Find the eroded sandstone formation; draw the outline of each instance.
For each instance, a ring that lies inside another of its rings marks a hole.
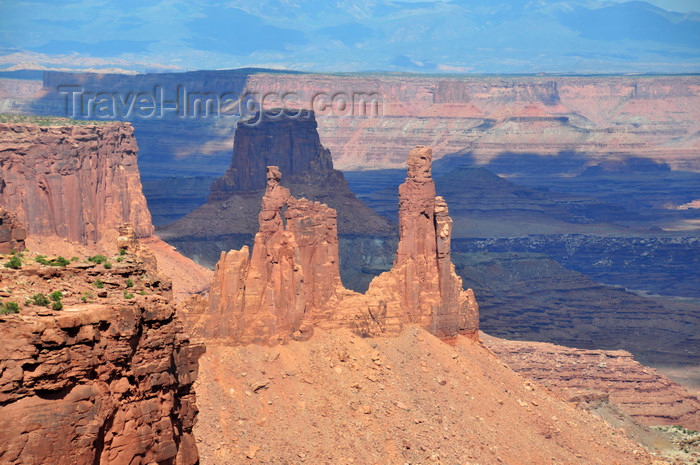
[[[339,292],[345,292],[340,280],[338,256],[337,220],[335,211],[323,204],[293,197],[288,189],[280,185],[281,174],[277,166],[269,166],[267,172],[267,186],[258,218],[260,226],[255,238],[252,257],[249,257],[248,246],[238,251],[222,252],[211,289],[211,311],[217,316],[208,320],[207,333],[214,337],[228,337],[241,342],[260,342],[286,338],[290,336],[301,337],[302,332],[309,333],[314,320],[328,316],[330,300]]]
[[[67,465],[122,464],[141,465],[152,464],[193,465],[198,463],[197,447],[192,432],[197,412],[192,384],[196,378],[198,358],[204,348],[189,343],[162,282],[147,273],[140,261],[128,254],[110,268],[87,262],[70,264],[66,267],[31,266],[28,254],[21,270],[0,270],[4,299],[19,302],[19,314],[0,315],[0,338],[3,348],[0,358],[0,464],[46,464]],[[57,311],[32,302],[30,295],[61,291],[64,309]],[[97,278],[102,284],[94,286]]]
[[[680,385],[653,369],[637,362],[629,352],[622,350],[591,350],[571,348],[548,343],[511,341],[485,336],[484,343],[514,370],[554,390],[560,391],[565,397],[574,401],[584,401],[592,395],[605,395],[625,412],[646,425],[680,425],[692,429],[700,429],[700,400]]]
[[[432,149],[428,147],[418,146],[409,153],[407,179],[399,188],[399,243],[393,268],[377,277],[372,281],[366,294],[349,298],[343,310],[334,315],[334,320],[343,320],[359,333],[372,335],[387,332],[396,332],[407,323],[420,325],[439,337],[450,337],[459,334],[467,334],[475,337],[479,326],[477,302],[471,289],[463,290],[462,280],[456,273],[450,257],[450,243],[452,224],[446,203],[442,197],[435,195],[435,186],[431,175]],[[356,308],[363,308],[367,311],[356,312]]]
[[[221,254],[211,288],[209,309],[203,331],[205,336],[226,338],[236,343],[281,341],[309,337],[314,326],[333,327],[348,327],[363,335],[396,334],[407,324],[417,324],[444,338],[464,334],[475,336],[478,329],[478,306],[471,290],[463,291],[461,278],[456,275],[450,259],[451,220],[444,200],[436,195],[431,173],[432,149],[420,146],[410,152],[407,180],[400,188],[400,240],[393,269],[371,281],[367,294],[359,294],[345,289],[340,281],[336,214],[334,210],[317,202],[295,198],[280,184],[281,174],[277,166],[268,167],[266,188],[259,217],[259,228],[250,259],[248,248]]]
[[[0,124],[0,165],[2,172],[0,187],[0,205],[16,213],[31,235],[55,235],[82,243],[97,242],[109,230],[115,230],[124,223],[131,222],[138,237],[149,236],[153,231],[150,215],[141,188],[140,176],[137,166],[137,146],[130,123],[118,123],[87,125],[75,125],[69,122],[47,126],[41,126],[28,122]]]
[[[8,253],[12,251],[21,251],[25,249],[26,229],[19,222],[14,214],[5,210],[0,207],[0,253]]]
[[[294,196],[324,203],[336,211],[341,245],[347,249],[365,247],[371,254],[376,246],[374,237],[392,237],[395,229],[391,222],[377,214],[356,198],[350,190],[342,172],[334,169],[330,152],[322,145],[317,132],[317,124],[313,111],[280,113],[276,111],[253,115],[250,121],[240,121],[237,125],[230,167],[223,176],[213,183],[207,202],[184,217],[158,231],[159,236],[175,246],[182,252],[205,266],[214,266],[222,250],[238,249],[243,245],[251,246],[259,225],[256,220],[260,206],[260,197],[266,193],[266,166],[278,166],[284,175],[280,183]],[[355,269],[361,268],[362,257],[357,256]],[[349,264],[352,252],[344,254]]]

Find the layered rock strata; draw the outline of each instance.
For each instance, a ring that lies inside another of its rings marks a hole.
[[[375,278],[364,295],[344,289],[340,281],[336,214],[334,210],[317,202],[295,198],[280,183],[281,175],[277,166],[268,166],[266,190],[258,219],[260,225],[250,259],[248,248],[222,253],[211,288],[209,309],[203,335],[226,338],[238,343],[255,342],[272,342],[309,337],[314,326],[347,327],[362,335],[396,334],[407,324],[417,324],[442,337],[464,334],[475,335],[478,328],[478,306],[471,290],[464,291],[450,259],[451,222],[444,199],[436,197],[430,169],[432,153],[429,147],[417,147],[410,153],[407,179],[400,189],[400,241],[393,269]]]
[[[131,222],[139,238],[153,234],[151,219],[142,191],[137,162],[137,147],[131,124],[121,123],[76,125],[67,121],[63,123],[55,122],[48,126],[40,126],[31,122],[0,124],[0,165],[2,172],[0,187],[0,205],[16,213],[19,221],[25,224],[29,233],[35,235],[55,235],[82,243],[99,241],[108,230],[115,230],[124,223]]]
[[[65,465],[122,464],[143,465],[150,464],[195,465],[199,459],[195,440],[192,433],[197,411],[192,384],[195,380],[201,347],[189,343],[162,282],[147,273],[140,262],[128,253],[110,269],[91,263],[71,263],[65,268],[24,265],[21,269],[0,271],[3,289],[12,291],[3,297],[20,302],[20,313],[0,316],[0,339],[4,349],[0,355],[0,464],[50,464]],[[29,296],[61,290],[63,309],[59,312],[31,302]],[[96,289],[94,283],[99,279],[103,288]]]
[[[403,162],[401,154],[417,143],[429,141],[437,157],[463,150],[468,152],[479,165],[506,153],[559,155],[568,152],[579,152],[592,160],[618,157],[641,156],[667,163],[677,169],[697,170],[699,105],[700,83],[697,76],[598,76],[440,77],[371,75],[367,76],[287,75],[259,73],[249,76],[246,89],[258,95],[294,93],[302,108],[318,108],[319,132],[325,146],[333,152],[335,166],[343,170],[399,167]],[[318,96],[341,96],[348,104],[343,111],[329,106]]]
[[[25,249],[25,240],[27,235],[26,230],[19,222],[14,214],[5,210],[0,207],[0,253],[8,253],[12,251],[21,251]]]
[[[608,351],[576,349],[547,343],[510,341],[485,336],[484,343],[514,370],[550,388],[562,392],[565,397],[575,401],[584,401],[592,395],[605,395],[625,412],[646,425],[680,425],[692,429],[700,429],[700,401],[680,385],[661,374],[656,370],[637,363],[629,352],[621,350]]]

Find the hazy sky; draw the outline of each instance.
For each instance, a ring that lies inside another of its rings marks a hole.
[[[99,0],[67,1],[0,1],[0,69],[115,69],[149,71],[232,68],[250,66],[327,71],[381,70],[434,72],[700,72],[700,14],[700,0],[652,0],[648,2],[625,2],[618,0],[420,0],[231,0],[222,2],[170,0],[148,2],[132,0]]]

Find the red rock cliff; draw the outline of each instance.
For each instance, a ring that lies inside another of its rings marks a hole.
[[[138,236],[145,237],[154,233],[150,215],[141,188],[140,176],[137,166],[137,146],[129,123],[116,123],[92,125],[55,125],[46,127],[28,123],[0,124],[0,165],[3,169],[0,184],[0,205],[14,212],[32,235],[55,235],[84,243],[99,241],[108,230],[115,230],[124,223],[132,223]]]
[[[444,200],[436,196],[431,174],[431,149],[417,146],[410,154],[407,181],[400,187],[400,242],[393,269],[373,280],[366,295],[348,291],[342,286],[339,273],[336,211],[316,202],[294,198],[279,182],[281,176],[277,167],[268,167],[267,186],[259,218],[260,229],[256,236],[251,258],[247,248],[222,254],[211,286],[209,310],[203,332],[205,336],[226,338],[236,343],[257,342],[274,342],[308,337],[315,326],[332,327],[349,327],[363,335],[396,334],[406,324],[417,324],[442,337],[464,334],[475,336],[478,329],[478,306],[471,290],[464,291],[449,257],[451,223]]]
[[[650,425],[682,425],[687,428],[700,429],[700,400],[680,385],[651,368],[644,366],[635,360],[629,352],[622,350],[609,351],[576,349],[547,343],[511,341],[486,336],[484,343],[514,370],[540,383],[559,390],[567,398],[577,399],[595,393],[608,395],[610,400],[641,422]]]

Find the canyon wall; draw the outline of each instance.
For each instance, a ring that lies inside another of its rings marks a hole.
[[[0,273],[4,300],[19,302],[19,313],[0,316],[0,336],[4,349],[0,357],[0,462],[4,464],[55,464],[59,465],[132,464],[193,465],[199,463],[196,443],[192,432],[197,412],[193,384],[197,373],[197,361],[204,348],[189,343],[171,301],[167,297],[169,286],[146,270],[142,261],[129,253],[111,267],[87,262],[70,263],[66,268],[29,264],[35,253],[26,252],[22,269],[12,270],[3,267]],[[53,310],[31,301],[31,295],[51,293],[61,291],[62,310]],[[95,287],[98,279],[102,287]]]
[[[78,125],[54,120],[46,127],[29,122],[0,124],[0,165],[2,172],[0,183],[0,205],[17,214],[18,219],[31,235],[55,235],[82,243],[95,242],[101,239],[108,230],[115,230],[125,222],[132,223],[138,236],[145,237],[154,233],[150,215],[141,188],[140,176],[137,165],[137,147],[131,125],[124,123]]]
[[[700,116],[700,79],[696,76],[651,76],[443,77],[372,75],[361,76],[297,75],[271,75],[259,73],[248,77],[247,90],[260,94],[293,92],[298,98],[289,101],[302,107],[316,109],[321,139],[333,154],[336,167],[344,170],[398,167],[403,163],[401,154],[418,143],[432,145],[437,157],[460,151],[469,153],[477,163],[485,163],[505,153],[534,153],[553,156],[565,152],[579,152],[594,160],[599,158],[641,156],[668,163],[674,168],[700,170],[697,155],[700,145],[698,135]]]
[[[213,338],[224,338],[235,343],[270,343],[309,338],[315,326],[327,328],[347,327],[362,335],[398,334],[407,324],[416,324],[441,337],[452,337],[463,334],[475,337],[478,329],[478,306],[471,290],[463,290],[461,278],[457,277],[450,259],[451,222],[444,200],[436,196],[430,170],[432,155],[430,148],[418,147],[410,152],[408,175],[400,190],[400,221],[399,246],[392,270],[377,277],[370,284],[367,293],[361,294],[345,289],[340,281],[336,214],[334,210],[317,202],[295,198],[280,183],[281,174],[276,166],[268,166],[266,188],[259,217],[259,227],[251,257],[247,247],[221,254],[210,292],[209,311],[204,315],[203,336]]]
[[[129,92],[143,92],[175,103],[176,110],[164,111],[163,118],[120,117],[135,124],[141,147],[144,178],[191,175],[219,175],[228,163],[227,152],[233,138],[232,125],[241,112],[237,100],[226,107],[227,98],[244,96],[266,108],[279,107],[285,94],[284,105],[316,110],[321,141],[333,154],[336,168],[344,170],[401,167],[404,153],[419,143],[433,146],[436,158],[458,151],[468,151],[480,164],[506,153],[534,153],[554,156],[564,152],[578,152],[593,160],[612,157],[642,156],[669,163],[673,168],[698,170],[700,78],[696,75],[622,76],[441,76],[385,74],[339,75],[293,73],[268,70],[245,69],[136,75],[101,75],[85,73],[46,72],[40,91],[28,80],[23,91],[11,79],[0,83],[0,105],[12,111],[66,116],[66,95],[59,93],[59,87],[72,86],[86,93],[110,93],[127,100]],[[222,105],[219,119],[209,117],[194,103],[207,95]],[[20,104],[13,100],[20,91],[24,97]],[[79,117],[95,118],[85,111]],[[184,111],[191,117],[181,118]]]

